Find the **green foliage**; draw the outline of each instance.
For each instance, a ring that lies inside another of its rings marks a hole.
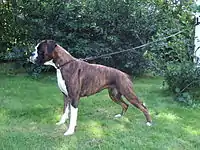
[[[21,0],[17,1],[7,1],[1,4],[2,12],[6,15],[2,15],[0,19],[3,20],[2,25],[3,36],[1,45],[6,46],[0,51],[3,53],[7,53],[11,50],[13,46],[18,47],[25,46],[28,48],[43,39],[53,39],[66,48],[70,47],[69,51],[75,56],[79,58],[82,58],[90,56],[95,56],[103,54],[131,48],[145,43],[151,41],[151,37],[157,33],[157,31],[161,31],[161,26],[165,23],[173,20],[171,14],[168,18],[170,5],[166,4],[161,1],[154,0],[130,1],[122,1],[108,0],[104,1],[100,0],[92,1],[94,0],[76,0],[70,1],[54,0],[36,1]],[[96,60],[96,62],[104,64],[118,68],[132,74],[141,74],[148,65],[148,61],[143,57],[143,53],[148,49],[138,49],[137,51]],[[172,28],[176,29],[178,25],[171,27],[169,23],[165,28]],[[27,50],[32,52],[32,48]]]
[[[194,65],[195,64],[190,62],[187,62],[183,63],[178,63],[168,64],[166,69],[165,70],[165,75],[164,73],[165,80],[167,83],[171,91],[176,94],[176,100],[187,103],[188,104],[193,104],[193,100],[195,99],[195,90],[200,88],[200,68],[199,68]],[[198,96],[197,94],[196,96]]]
[[[168,85],[170,90],[174,93],[176,97],[175,99],[178,101],[184,102],[188,104],[193,104],[193,100],[197,98],[196,92],[192,92],[197,88],[200,88],[199,76],[200,76],[199,72],[199,68],[196,68],[193,62],[194,38],[194,23],[192,18],[191,7],[191,1],[183,1],[179,4],[161,3],[159,5],[160,9],[160,13],[162,16],[162,20],[158,26],[156,34],[154,36],[154,40],[161,39],[179,31],[183,33],[170,38],[156,43],[150,46],[150,50],[148,50],[145,56],[150,60],[152,64],[150,67],[157,73],[164,75],[166,81]]]
[[[34,66],[26,61],[29,54],[33,49],[35,44],[44,39],[54,39],[76,57],[81,58],[95,56],[132,48],[170,35],[178,31],[184,31],[178,35],[146,47],[118,55],[109,56],[95,60],[95,62],[103,64],[117,68],[133,75],[139,75],[143,73],[146,68],[154,69],[157,73],[164,75],[171,91],[182,94],[188,92],[188,88],[197,87],[197,83],[194,83],[184,90],[184,86],[197,79],[196,68],[192,65],[188,68],[188,62],[192,62],[193,58],[193,50],[194,24],[191,11],[195,9],[191,1],[180,1],[180,3],[173,3],[173,1],[153,0],[120,1],[112,0],[75,0],[71,1],[55,0],[33,1],[25,0],[11,1],[7,0],[0,3],[0,9],[2,13],[0,15],[0,35],[0,60],[15,60],[30,73],[33,72],[32,76],[36,76],[43,71],[49,71],[50,68]],[[187,93],[182,96],[188,98]]]
[[[142,74],[146,68],[151,67],[163,74],[166,67],[166,62],[181,62],[191,60],[193,37],[193,21],[191,17],[191,5],[190,1],[181,1],[180,4],[172,3],[172,1],[152,0],[121,1],[111,0],[75,0],[71,1],[55,0],[33,1],[26,0],[8,1],[1,2],[1,13],[0,17],[1,21],[0,31],[1,35],[0,46],[1,46],[0,55],[0,60],[9,59],[22,60],[22,65],[27,66],[31,65],[25,61],[29,54],[33,49],[35,44],[44,39],[54,39],[77,58],[83,58],[93,56],[98,56],[104,54],[132,48],[136,46],[141,45],[153,40],[159,39],[178,31],[183,30],[184,32],[179,35],[142,49],[138,49],[134,51],[95,60],[98,63],[105,64],[117,68],[134,75]],[[19,54],[13,53],[14,47],[20,48]],[[34,70],[32,65],[28,70]],[[45,69],[39,68],[39,72]],[[25,53],[23,49],[27,49]]]
[[[193,82],[198,80],[200,76],[200,69],[194,66],[194,64],[190,63],[178,63],[176,64],[169,64],[167,67],[165,74],[165,78],[167,81],[170,88],[173,92],[178,92],[177,89],[178,87],[179,91],[179,92],[183,90],[186,91],[190,88],[193,87],[198,87],[200,84],[200,82]]]
[[[157,26],[159,26],[157,32],[154,37],[155,41],[157,39],[161,39],[174,33],[181,31],[182,33],[168,39],[158,42],[153,45],[151,45],[151,49],[147,55],[154,63],[155,64],[155,68],[159,68],[163,71],[165,69],[168,62],[171,63],[182,62],[191,61],[193,60],[194,40],[194,23],[192,17],[190,6],[190,3],[186,2],[185,3],[178,5],[171,5],[173,6],[162,4],[160,6],[161,10],[161,14],[167,13],[167,15],[163,15],[163,21]]]

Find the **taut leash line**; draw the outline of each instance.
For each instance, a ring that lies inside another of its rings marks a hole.
[[[80,59],[84,61],[93,60],[100,58],[114,55],[126,52],[135,50],[141,48],[145,47],[152,44],[165,40],[169,38],[177,35],[183,32],[183,31],[184,30],[180,31],[171,35],[168,36],[155,41],[144,44],[136,47],[124,50],[111,53],[105,54],[98,56],[91,57],[87,57],[83,59]]]

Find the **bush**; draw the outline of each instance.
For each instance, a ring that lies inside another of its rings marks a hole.
[[[76,58],[84,58],[90,56],[98,56],[103,54],[132,48],[146,43],[152,40],[152,36],[159,38],[165,36],[181,29],[191,29],[192,19],[189,19],[190,15],[189,8],[190,4],[186,1],[180,3],[180,5],[171,3],[171,1],[144,0],[128,1],[104,0],[75,0],[71,1],[55,0],[34,1],[26,0],[11,1],[4,1],[0,3],[2,12],[0,16],[2,33],[0,43],[0,57],[10,52],[13,47],[25,46],[28,51],[32,51],[29,47],[38,43],[38,41],[45,39],[54,39],[65,48],[70,47],[70,51]],[[153,45],[153,47],[147,47],[130,52],[125,53],[96,60],[96,63],[104,64],[115,67],[128,73],[134,75],[142,74],[150,63],[143,56],[144,52],[151,49],[159,56],[165,57],[165,50],[177,49],[178,51],[183,49],[187,52],[186,45],[187,47],[186,39],[191,38],[187,36],[183,36],[180,38],[168,39],[168,43],[172,43],[166,47],[163,46],[166,41],[161,42],[162,51],[158,45]]]
[[[191,104],[192,100],[195,99],[195,93],[196,89],[200,89],[200,68],[196,67],[194,63],[190,62],[185,62],[183,63],[174,63],[168,64],[164,74],[165,80],[167,83],[171,91],[176,94],[176,100],[188,103],[189,104]]]
[[[34,44],[43,39],[54,39],[65,48],[70,47],[70,51],[75,57],[82,58],[90,56],[97,56],[103,54],[131,48],[145,43],[150,40],[151,36],[155,34],[157,27],[156,22],[160,22],[160,18],[158,16],[159,3],[155,3],[154,0],[128,1],[122,1],[108,0],[104,1],[100,0],[84,0],[62,1],[54,0],[36,1],[20,0],[18,1],[6,1],[1,4],[1,9],[4,14],[0,16],[3,21],[2,26],[5,33],[1,37],[1,41],[6,42],[7,46],[3,47],[4,43],[0,43],[0,46],[5,49],[0,52],[9,53],[13,46],[25,45],[29,46],[30,43]],[[138,49],[136,53],[130,52],[123,54],[96,60],[97,63],[105,64],[122,70],[134,75],[143,73],[147,63],[147,60],[143,58],[144,49]]]

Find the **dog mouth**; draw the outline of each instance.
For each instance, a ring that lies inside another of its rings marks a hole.
[[[38,57],[38,54],[35,52],[34,51],[28,59],[28,61],[34,64],[43,65],[44,62],[42,61],[44,61],[43,56],[39,55]]]
[[[44,65],[45,62],[44,59],[40,59],[40,57],[30,56],[27,60],[27,61],[37,65]]]
[[[37,51],[35,51],[31,53],[30,56],[27,60],[27,61],[32,63],[35,64],[36,64],[36,59],[37,55],[36,57]]]

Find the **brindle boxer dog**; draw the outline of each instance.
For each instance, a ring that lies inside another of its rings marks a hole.
[[[56,125],[64,124],[66,120],[70,115],[70,121],[68,130],[63,135],[72,135],[74,132],[77,124],[77,120],[78,106],[80,97],[88,96],[96,93],[102,90],[107,88],[109,95],[111,99],[122,107],[122,112],[114,117],[121,117],[127,110],[129,105],[122,99],[122,95],[133,105],[143,112],[145,116],[147,121],[147,125],[150,126],[152,121],[147,108],[143,104],[137,97],[133,91],[133,86],[131,80],[128,75],[118,70],[113,68],[95,64],[90,64],[81,60],[75,58],[67,51],[59,45],[53,40],[44,40],[38,44],[35,48],[35,50],[30,58],[30,62],[42,65],[51,65],[55,67],[57,72],[57,77],[58,85],[60,89],[64,95],[64,105],[63,114],[60,120]]]

